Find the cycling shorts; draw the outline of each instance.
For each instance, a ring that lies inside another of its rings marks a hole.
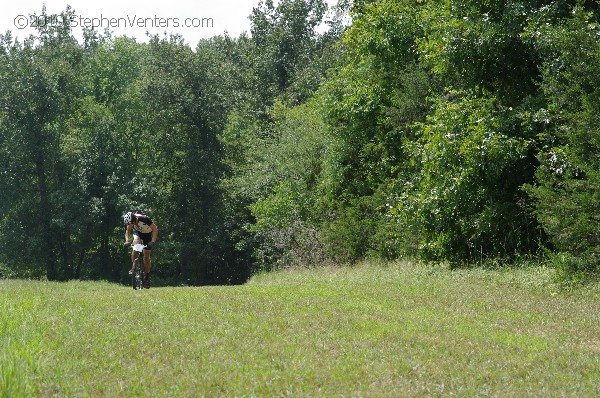
[[[141,240],[145,246],[149,244],[148,243],[152,241],[152,232],[148,233],[142,233],[138,231],[134,230],[133,232],[134,238],[137,237]],[[151,248],[146,247],[147,250],[151,250]]]

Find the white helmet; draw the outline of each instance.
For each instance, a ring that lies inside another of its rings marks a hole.
[[[123,220],[124,218],[124,223],[127,225],[131,223],[133,216],[133,212],[128,212],[124,215]]]

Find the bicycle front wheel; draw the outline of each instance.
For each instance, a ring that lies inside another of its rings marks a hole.
[[[139,257],[134,260],[134,261],[132,277],[132,283],[133,289],[138,290],[143,288],[144,273],[143,260],[142,261]]]

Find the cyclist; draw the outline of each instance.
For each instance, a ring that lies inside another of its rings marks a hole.
[[[131,230],[133,230],[133,244],[143,243],[145,247],[143,251],[144,256],[145,272],[144,288],[150,288],[151,250],[156,242],[158,235],[158,228],[147,215],[129,211],[123,217],[124,222],[126,225],[124,246],[128,247],[132,244],[129,242]],[[137,253],[133,250],[132,255],[132,262],[134,262],[137,257]]]

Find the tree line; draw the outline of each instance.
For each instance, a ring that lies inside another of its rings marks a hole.
[[[0,276],[122,280],[128,268],[121,215],[130,209],[149,213],[161,230],[154,259],[156,276],[165,283],[204,284],[243,283],[254,272],[288,266],[307,266],[324,263],[350,264],[365,258],[397,259],[404,256],[461,265],[516,262],[539,258],[558,267],[566,277],[586,277],[599,271],[600,240],[600,6],[598,1],[566,0],[365,0],[343,1],[329,10],[324,0],[261,0],[250,15],[251,31],[238,37],[218,36],[200,41],[193,49],[177,35],[150,37],[147,43],[85,29],[81,42],[75,39],[68,25],[37,26],[37,33],[20,42],[8,32],[0,36]],[[75,11],[68,7],[55,20],[67,20]]]

